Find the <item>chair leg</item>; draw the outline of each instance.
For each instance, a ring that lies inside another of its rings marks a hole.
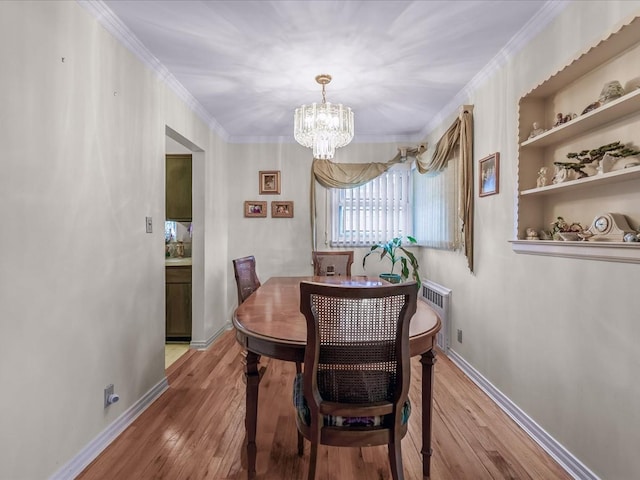
[[[393,480],[404,480],[403,465],[402,460],[401,447],[401,443],[399,439],[394,440],[396,441],[392,440],[388,445],[388,453],[391,471]]]
[[[318,442],[312,440],[311,445],[309,459],[309,466],[307,480],[314,480],[315,478],[317,459]]]
[[[297,444],[298,456],[302,456],[304,452],[304,440],[303,436],[298,429],[297,434]],[[298,374],[302,373],[302,366],[300,362],[296,362],[296,374]]]

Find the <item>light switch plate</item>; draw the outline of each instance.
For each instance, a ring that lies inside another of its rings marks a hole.
[[[146,217],[146,233],[152,233],[152,217]]]

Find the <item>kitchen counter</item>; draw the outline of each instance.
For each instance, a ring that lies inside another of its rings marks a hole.
[[[185,257],[181,258],[165,258],[165,266],[167,267],[182,266],[192,266],[192,258],[190,257]]]

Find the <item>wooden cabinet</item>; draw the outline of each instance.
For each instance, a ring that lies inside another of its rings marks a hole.
[[[192,217],[192,156],[189,154],[174,154],[166,156],[166,220],[191,221]]]
[[[515,226],[516,239],[511,242],[515,252],[625,262],[640,262],[640,243],[629,243],[618,241],[603,241],[595,236],[588,241],[526,240],[526,228],[548,231],[557,217],[563,217],[568,223],[577,222],[588,229],[597,215],[610,212],[624,215],[633,229],[640,229],[640,166],[625,167],[624,162],[620,162],[611,169],[598,170],[592,165],[587,177],[552,183],[556,168],[553,162],[569,162],[567,154],[596,148],[617,141],[640,150],[640,17],[636,19],[608,37],[522,97],[519,104],[518,195]],[[597,101],[605,83],[618,80],[624,88],[624,95],[583,114],[587,106]],[[555,127],[556,117],[560,112],[564,115],[575,114],[574,118]],[[539,170],[547,168],[546,185],[538,186]],[[529,138],[535,121],[545,132]]]
[[[191,297],[192,287],[191,278],[192,266],[172,266],[165,269],[166,273],[166,339],[169,341],[191,341],[192,323],[192,316]]]

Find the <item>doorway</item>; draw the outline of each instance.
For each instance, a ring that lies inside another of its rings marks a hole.
[[[165,230],[165,336],[165,370],[191,348],[198,348],[203,329],[202,314],[204,307],[204,268],[203,264],[204,252],[204,197],[201,192],[204,192],[204,154],[203,150],[167,126],[165,132],[165,158],[171,156],[189,158],[190,201],[191,207],[189,214],[177,214],[180,218],[173,224],[175,230]],[[169,198],[165,187],[165,199]],[[186,317],[189,323],[185,324]]]

